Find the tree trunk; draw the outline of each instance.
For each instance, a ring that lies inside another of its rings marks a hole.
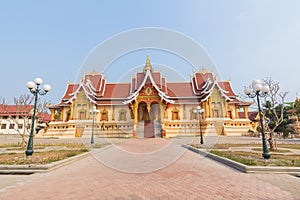
[[[21,147],[26,147],[27,145],[27,141],[25,139],[24,134],[20,134],[21,136]]]
[[[276,150],[277,148],[276,142],[275,141],[273,137],[273,132],[270,132],[269,135],[268,141],[270,148],[270,150]]]

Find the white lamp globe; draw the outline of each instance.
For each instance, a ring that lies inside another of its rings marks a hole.
[[[198,105],[197,108],[197,110],[200,110],[201,108],[202,107]]]
[[[257,92],[261,91],[262,89],[262,85],[260,84],[256,84],[253,86],[253,90]]]
[[[47,84],[45,85],[44,85],[43,89],[45,92],[49,92],[51,90],[51,86]]]
[[[260,80],[254,80],[252,83],[252,87],[254,90],[254,86],[257,84],[261,84]]]
[[[26,87],[29,89],[31,89],[35,87],[35,83],[31,81],[30,81],[26,83]]]
[[[247,95],[251,94],[251,89],[249,88],[245,88],[244,93]]]
[[[268,85],[264,85],[263,87],[262,85],[262,92],[265,93],[269,93],[270,89]]]
[[[38,85],[41,85],[43,82],[44,81],[40,78],[35,78],[34,82]]]

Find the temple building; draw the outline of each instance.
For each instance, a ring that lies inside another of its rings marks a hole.
[[[138,138],[161,137],[190,136],[200,134],[199,123],[200,121],[204,135],[212,133],[222,135],[243,135],[251,128],[251,124],[248,118],[248,108],[251,103],[239,100],[231,87],[230,81],[220,81],[215,78],[213,73],[202,70],[195,72],[189,81],[185,82],[168,82],[166,77],[162,76],[161,72],[155,71],[151,64],[149,56],[148,55],[143,71],[137,73],[126,83],[109,83],[103,75],[94,71],[90,73],[86,73],[79,83],[68,83],[65,93],[59,103],[48,107],[51,111],[51,119],[48,130],[43,136],[72,137],[86,137],[91,135],[93,126],[96,137],[134,137]],[[200,114],[194,112],[198,105],[204,109],[204,113]],[[239,118],[239,111],[242,110],[244,118]],[[93,106],[98,112],[93,114]]]

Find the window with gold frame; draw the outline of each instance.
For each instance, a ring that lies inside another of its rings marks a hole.
[[[172,111],[172,120],[180,120],[179,111],[177,108],[174,108]]]
[[[127,120],[126,115],[127,112],[125,112],[127,111],[123,109],[119,111],[119,116],[118,121],[126,121]]]
[[[101,111],[101,114],[100,121],[108,121],[108,111],[105,109]]]

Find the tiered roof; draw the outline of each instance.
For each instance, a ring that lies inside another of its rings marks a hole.
[[[83,91],[90,102],[99,105],[117,105],[128,104],[135,101],[143,87],[150,84],[155,88],[161,99],[167,103],[173,104],[188,103],[194,104],[194,103],[206,101],[211,95],[214,88],[216,88],[225,99],[227,101],[234,104],[241,104],[246,103],[237,99],[237,95],[233,91],[229,81],[217,81],[212,73],[203,71],[199,72],[194,72],[190,82],[174,82],[168,83],[165,77],[162,77],[160,72],[155,72],[151,64],[149,56],[147,59],[143,72],[137,72],[135,76],[131,79],[130,83],[107,83],[103,75],[96,72],[93,72],[89,74],[85,74],[78,84],[69,83],[61,102],[58,106],[65,106],[72,102],[76,97],[79,91]]]

